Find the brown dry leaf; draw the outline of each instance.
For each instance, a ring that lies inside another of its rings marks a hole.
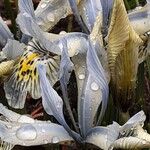
[[[109,65],[111,76],[112,84],[115,91],[116,97],[115,98],[121,102],[121,107],[123,103],[124,104],[128,106],[133,95],[134,91],[137,72],[138,64],[138,52],[139,46],[143,44],[142,40],[136,32],[135,32],[130,24],[124,4],[123,0],[115,0],[111,18],[110,26],[108,36],[108,57]]]

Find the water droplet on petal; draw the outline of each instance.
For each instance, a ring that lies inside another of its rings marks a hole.
[[[36,121],[34,119],[25,115],[22,115],[17,121],[21,123],[34,123]]]
[[[12,127],[12,126],[8,124],[7,127],[7,128],[11,129]]]
[[[144,125],[144,123],[141,123],[141,127],[145,126]]]
[[[47,16],[48,21],[53,22],[55,21],[55,16],[51,13],[50,12]]]
[[[62,52],[63,47],[62,43],[59,43],[59,47],[61,50]]]
[[[23,140],[32,140],[36,139],[37,133],[36,129],[31,125],[25,125],[23,126],[16,131],[16,135],[18,139]]]
[[[146,132],[147,134],[147,130],[143,130]]]
[[[59,102],[57,105],[58,110],[60,107],[61,109],[61,104]]]
[[[59,138],[55,136],[55,137],[52,138],[52,143],[58,143],[59,142]]]
[[[62,35],[66,34],[66,31],[62,31],[58,34]]]
[[[142,141],[142,144],[146,144],[146,141]]]
[[[41,8],[45,8],[47,4],[46,3],[42,3],[44,4],[41,4]]]
[[[78,76],[80,80],[82,80],[86,77],[85,76],[84,74],[79,74],[79,76]]]
[[[125,131],[121,131],[120,133],[121,135],[125,135],[126,132]]]
[[[45,133],[46,132],[44,128],[42,128],[42,132]]]
[[[48,140],[44,140],[44,144],[48,144]]]
[[[23,146],[25,146],[26,145],[23,141]]]
[[[75,55],[78,55],[79,51],[77,49],[75,52]]]
[[[99,85],[96,83],[94,82],[91,84],[91,88],[93,91],[97,91],[99,89]]]

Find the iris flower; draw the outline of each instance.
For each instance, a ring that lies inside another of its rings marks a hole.
[[[4,86],[9,105],[16,108],[23,108],[27,94],[28,93],[35,99],[42,97],[42,103],[47,114],[54,116],[59,124],[43,121],[38,121],[24,115],[20,115],[7,109],[2,105],[0,105],[0,112],[5,119],[0,119],[0,134],[1,140],[9,143],[13,145],[21,145],[25,146],[38,145],[50,143],[58,143],[64,141],[76,141],[80,143],[91,143],[102,149],[123,148],[134,149],[132,148],[150,147],[149,135],[141,128],[145,120],[145,116],[143,111],[139,112],[122,126],[115,122],[113,124],[106,127],[99,126],[103,118],[107,106],[109,89],[107,84],[109,83],[107,70],[101,62],[103,54],[105,56],[107,51],[111,78],[113,85],[118,88],[118,83],[123,80],[121,76],[119,81],[115,81],[116,77],[114,75],[116,68],[121,66],[121,68],[125,73],[126,66],[123,68],[124,59],[131,59],[129,56],[138,58],[138,51],[137,47],[142,44],[142,40],[133,29],[129,22],[122,0],[115,0],[114,3],[105,3],[108,4],[112,4],[108,7],[102,0],[103,15],[108,16],[111,7],[113,6],[112,15],[110,25],[106,17],[101,24],[98,19],[101,19],[101,13],[91,14],[94,15],[95,23],[91,25],[92,20],[87,27],[89,34],[81,33],[68,33],[59,35],[46,32],[51,26],[44,24],[44,21],[48,22],[53,20],[53,15],[58,11],[57,7],[59,5],[58,1],[52,1],[53,7],[42,1],[36,11],[34,13],[33,5],[31,0],[19,0],[19,9],[20,11],[17,17],[17,21],[23,34],[22,41],[29,41],[27,45],[21,44],[13,39],[8,29],[3,22],[1,24],[4,30],[4,35],[8,35],[5,37],[2,33],[2,38],[6,41],[2,42],[4,47],[2,51],[5,54],[6,58],[11,60],[21,57],[7,81],[4,82]],[[73,131],[66,122],[63,112],[63,102],[66,105],[70,115],[72,113],[70,109],[67,90],[67,86],[72,70],[74,70],[76,75],[78,88],[78,122],[79,126],[78,127],[72,114],[72,121],[76,131]],[[63,95],[63,100],[53,88],[53,85],[60,79]],[[82,22],[81,17],[77,11],[77,7],[75,1],[69,1],[74,12],[79,22]],[[97,40],[96,35],[99,37],[108,39],[108,50],[105,51],[102,39]],[[45,8],[43,12],[50,15],[47,21],[47,15],[43,16],[44,20],[40,19],[41,11],[41,7]],[[125,86],[127,93],[132,78],[127,78],[129,85]],[[63,0],[63,7],[68,10],[68,3]],[[121,24],[117,29],[118,22],[121,18],[125,26]],[[47,8],[49,6],[51,11],[55,7],[56,12],[54,10],[49,14]],[[117,37],[118,32],[122,38],[120,43]],[[136,71],[128,77],[135,77]],[[137,70],[137,66],[138,60],[134,66],[136,66],[135,70]],[[56,20],[62,18],[61,14]],[[121,13],[124,17],[123,18],[119,17]],[[101,37],[101,27],[103,28]],[[19,47],[15,50],[17,44]],[[115,63],[119,61],[118,66]],[[120,14],[116,12],[120,10]],[[124,89],[124,85],[120,88]],[[81,26],[84,26],[83,21]]]

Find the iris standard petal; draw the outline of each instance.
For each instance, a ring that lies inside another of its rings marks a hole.
[[[13,34],[12,34],[7,26],[1,17],[0,15],[0,46],[4,47],[7,42],[8,39],[13,39]]]

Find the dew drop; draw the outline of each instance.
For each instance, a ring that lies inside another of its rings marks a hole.
[[[41,8],[45,8],[47,4],[46,3],[42,3],[44,4],[41,4]]]
[[[58,110],[60,107],[61,109],[61,104],[59,102],[57,105]]]
[[[44,128],[42,128],[42,133],[45,133],[46,132]]]
[[[7,128],[11,129],[12,127],[12,126],[8,124],[7,127]]]
[[[44,144],[48,144],[48,140],[44,140]]]
[[[92,101],[95,102],[95,98],[92,98]]]
[[[56,137],[53,137],[51,142],[54,143],[58,143],[59,142],[59,138],[55,136]]]
[[[99,89],[99,85],[96,83],[94,82],[91,84],[91,88],[93,91],[97,91]]]
[[[125,135],[126,132],[125,131],[121,131],[120,133],[121,135]]]
[[[53,22],[55,21],[55,18],[53,14],[51,13],[50,12],[47,16],[48,21]]]
[[[24,143],[26,142],[21,143],[23,144],[23,146],[27,145]]]
[[[23,140],[30,140],[28,141],[36,139],[37,133],[36,129],[31,125],[25,125],[23,126],[16,131],[16,135],[18,139]]]
[[[134,129],[134,127],[131,127],[131,131],[135,130]]]
[[[63,35],[67,34],[66,33],[66,31],[62,31],[58,34]]]
[[[35,122],[34,119],[25,115],[22,115],[17,121],[21,123],[34,123]]]
[[[92,107],[90,107],[89,109],[91,112],[92,108]]]
[[[79,76],[78,76],[80,80],[82,80],[86,77],[85,76],[84,74],[79,74]]]
[[[142,122],[140,124],[142,128],[144,125],[144,123]]]
[[[146,132],[147,134],[147,130],[143,130]]]
[[[142,141],[142,145],[143,143],[145,146],[146,142],[147,141]]]
[[[79,51],[77,49],[74,55],[78,55]]]

